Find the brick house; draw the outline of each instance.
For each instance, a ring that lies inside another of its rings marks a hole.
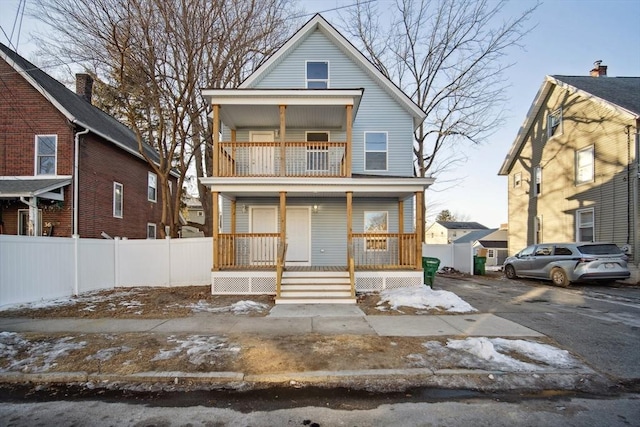
[[[114,237],[141,238],[154,238],[161,221],[162,208],[157,176],[140,153],[135,135],[131,130],[111,116],[91,104],[92,78],[85,74],[78,74],[75,93],[6,46],[0,45],[0,234],[69,237],[76,235],[86,238]],[[150,158],[157,159],[157,155],[149,145],[142,147]]]

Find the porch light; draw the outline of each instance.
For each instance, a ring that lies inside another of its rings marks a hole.
[[[312,208],[313,213],[317,213],[318,211],[318,205],[314,204]]]
[[[242,206],[242,213],[246,213],[247,211],[247,206],[248,205],[244,204]]]

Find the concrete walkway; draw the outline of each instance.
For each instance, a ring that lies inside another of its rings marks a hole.
[[[55,319],[0,318],[0,330],[9,332],[76,333],[122,333],[145,332],[165,333],[252,334],[275,336],[300,335],[313,333],[331,335],[343,334],[416,337],[437,336],[478,337],[542,337],[542,334],[513,322],[491,314],[437,315],[382,315],[366,316],[357,306],[345,305],[323,305],[276,305],[266,317],[251,317],[229,314],[199,314],[191,317],[168,319],[95,319],[61,318]]]

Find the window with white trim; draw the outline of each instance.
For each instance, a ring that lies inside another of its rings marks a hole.
[[[329,86],[329,63],[326,61],[306,61],[306,87],[309,89],[327,89]]]
[[[318,142],[318,144],[307,144],[307,149],[306,153],[307,161],[307,171],[329,171],[329,146],[321,143],[329,141],[329,132],[306,132],[306,142]]]
[[[595,214],[593,208],[588,208],[586,209],[581,209],[576,211],[576,241],[581,242],[593,242],[595,234]]]
[[[35,175],[56,175],[57,153],[57,135],[36,135],[36,148]]]
[[[117,218],[123,218],[123,184],[116,182],[114,182],[113,193],[113,216]]]
[[[563,130],[562,127],[562,108],[559,108],[554,111],[548,114],[547,119],[547,126],[548,138],[555,136],[561,135]]]
[[[594,146],[575,151],[575,184],[578,185],[594,181]]]
[[[487,252],[487,257],[490,258],[495,258],[495,250],[493,249],[488,249]]]
[[[156,174],[152,172],[148,172],[148,201],[156,202],[157,200],[157,176]]]
[[[157,227],[155,223],[147,223],[147,239],[156,239],[156,235]]]
[[[536,166],[533,171],[534,184],[533,193],[534,196],[537,196],[541,194],[542,174],[541,168],[540,166]]]
[[[370,234],[374,234],[378,233],[382,235],[378,237],[367,237],[365,244],[366,251],[376,250],[380,250],[382,251],[387,250],[387,238],[386,233],[388,233],[388,212],[384,211],[364,211],[364,232]]]
[[[365,170],[370,171],[387,171],[387,161],[388,143],[387,132],[365,132],[364,136],[365,148]]]

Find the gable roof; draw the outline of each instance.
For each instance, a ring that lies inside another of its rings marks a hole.
[[[316,30],[321,32],[357,64],[361,67],[392,97],[412,115],[415,129],[425,119],[426,113],[394,83],[380,72],[363,54],[334,27],[318,13],[304,25],[279,49],[253,73],[239,85],[239,88],[252,88],[258,82],[286,57],[287,53],[296,47]]]
[[[39,92],[71,122],[90,131],[135,156],[144,160],[143,156],[138,152],[138,144],[137,139],[133,131],[112,116],[91,104],[30,62],[0,42],[0,56]],[[159,157],[156,151],[147,144],[143,144],[144,151],[153,161],[158,161]]]
[[[45,199],[48,193],[57,190],[71,183],[71,177],[58,176],[54,178],[46,178],[40,177],[36,179],[31,179],[28,177],[0,177],[0,198],[10,198],[25,197],[44,196]]]
[[[481,239],[498,230],[499,229],[484,229],[482,230],[473,231],[455,240],[454,239],[454,243],[465,243],[474,242]]]
[[[503,249],[507,249],[507,241],[505,240],[479,240],[480,245],[486,248]]]
[[[497,175],[508,175],[521,149],[525,142],[526,136],[543,106],[549,93],[556,86],[577,94],[628,116],[632,119],[640,120],[640,77],[602,77],[580,76],[565,76],[556,75],[552,76],[546,76],[531,105],[523,123]]]
[[[487,227],[477,222],[470,222],[448,221],[435,221],[447,229],[459,229],[463,230],[465,229],[484,230],[488,230]]]

